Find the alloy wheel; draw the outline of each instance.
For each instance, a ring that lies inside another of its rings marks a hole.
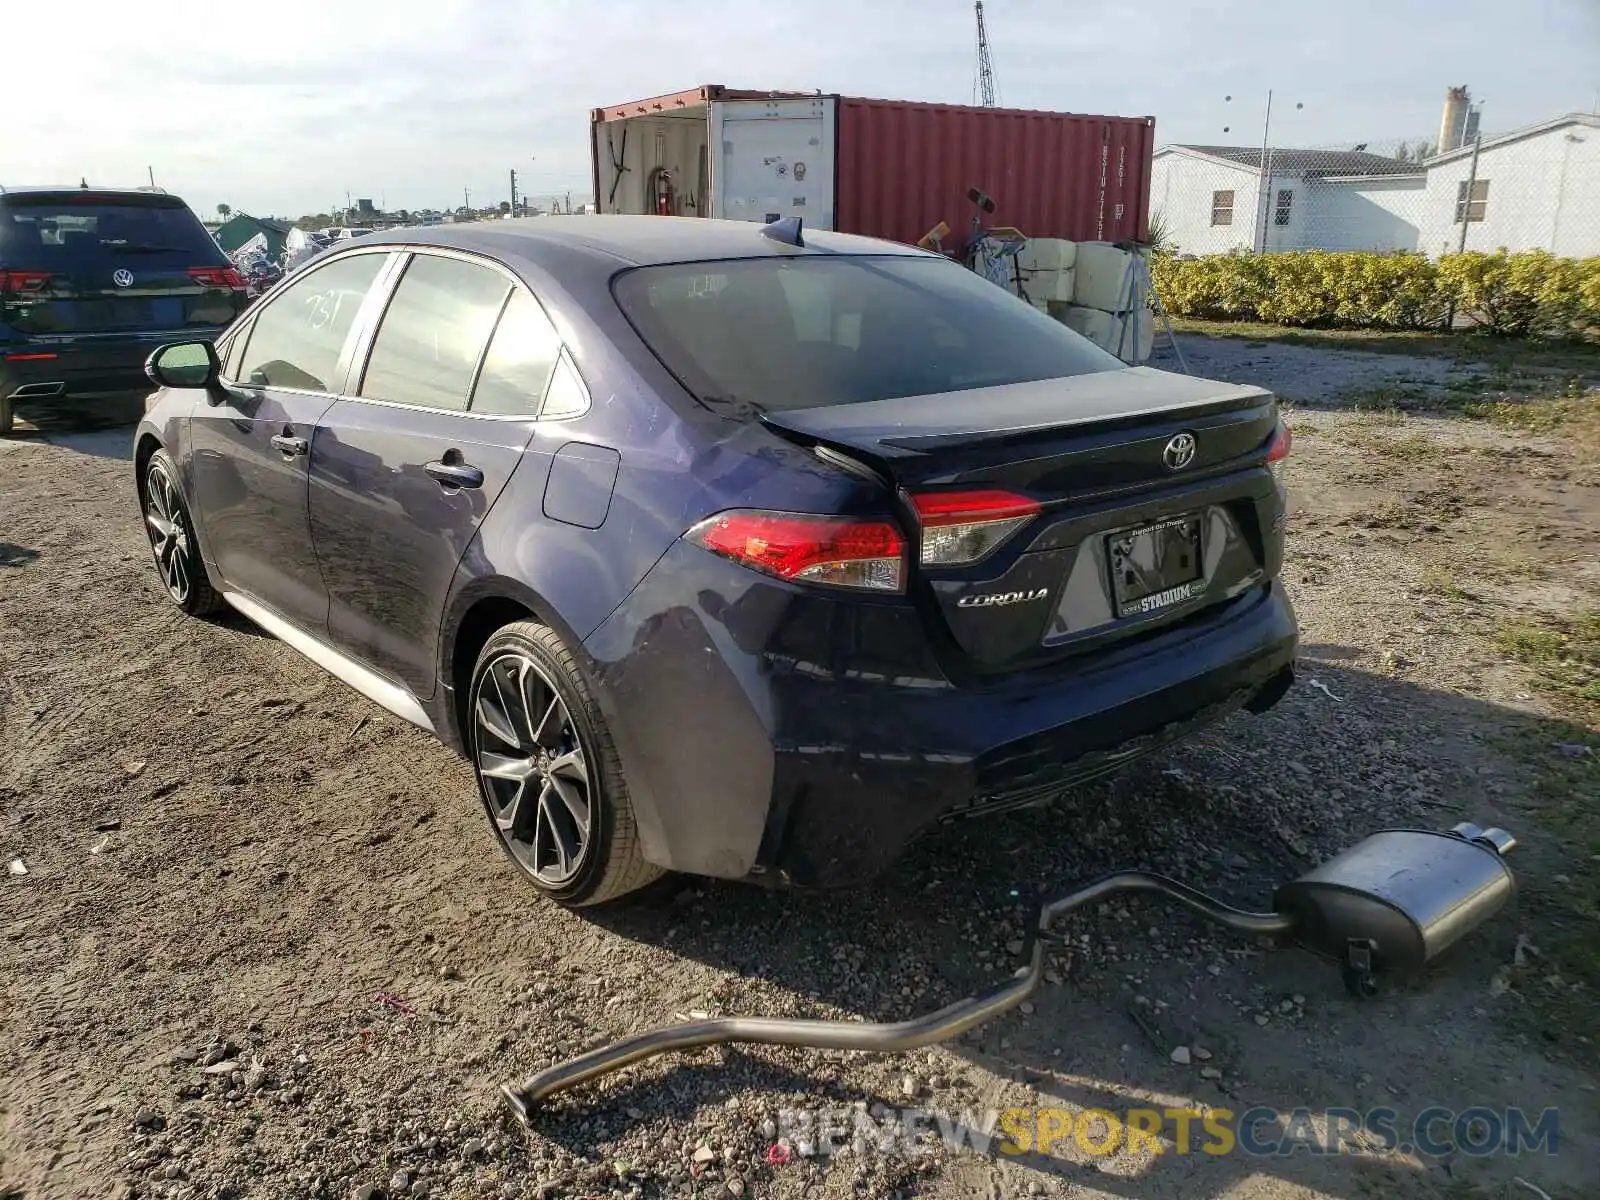
[[[570,712],[546,673],[529,656],[509,650],[495,657],[479,675],[472,708],[476,731],[476,761],[487,806],[498,833],[513,857],[541,884],[551,889],[569,885],[585,864],[590,850],[594,800],[586,755]]]
[[[169,593],[180,605],[187,602],[195,577],[194,544],[188,528],[178,490],[164,468],[158,464],[151,466],[146,478],[145,523],[158,570]]]

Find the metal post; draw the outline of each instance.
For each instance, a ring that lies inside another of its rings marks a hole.
[[[1470,161],[1469,172],[1464,200],[1461,207],[1461,228],[1458,241],[1457,253],[1463,253],[1465,249],[1472,201],[1472,194],[1475,183],[1482,138],[1481,127],[1475,135],[1473,153]]]
[[[1271,154],[1269,142],[1273,91],[1268,89],[1263,134],[1261,162],[1263,195],[1262,200],[1261,235],[1259,253],[1265,253],[1266,247],[1271,196]]]
[[[510,213],[513,217],[517,215],[517,181],[515,168],[511,168],[509,173],[510,177]]]

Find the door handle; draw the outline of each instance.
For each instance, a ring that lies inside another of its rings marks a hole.
[[[424,469],[428,475],[444,486],[448,487],[477,489],[483,486],[485,476],[482,470],[460,461],[451,462],[436,460],[425,464]]]
[[[309,448],[308,439],[286,434],[275,435],[270,438],[271,444],[286,456],[292,457],[306,454]]]

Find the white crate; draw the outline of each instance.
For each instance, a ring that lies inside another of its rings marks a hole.
[[[1127,297],[1128,284],[1127,273],[1133,255],[1109,243],[1099,242],[1083,242],[1078,247],[1074,304],[1106,312],[1124,311],[1130,306]]]
[[[1120,315],[1078,305],[1072,305],[1058,311],[1058,319],[1067,326],[1125,361],[1140,363],[1147,361],[1152,354],[1154,337],[1153,316],[1147,309],[1131,314]],[[1128,330],[1126,325],[1137,317],[1137,330]]]
[[[1074,298],[1075,271],[1069,270],[1036,270],[1023,273],[1021,285],[1030,300],[1036,302],[1051,301],[1071,302]]]
[[[1077,252],[1077,243],[1065,239],[1035,238],[1028,240],[1019,254],[1019,264],[1023,271],[1060,271],[1073,269]]]

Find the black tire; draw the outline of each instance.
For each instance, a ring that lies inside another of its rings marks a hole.
[[[643,858],[621,764],[602,714],[573,655],[553,629],[533,621],[517,621],[497,631],[480,652],[466,697],[465,730],[470,757],[477,774],[481,799],[494,836],[509,859],[542,894],[566,907],[583,907],[613,901],[658,879],[665,871]]]
[[[148,461],[139,482],[141,514],[163,588],[175,604],[188,615],[199,617],[214,613],[225,604],[209,577],[179,481],[180,476],[175,464],[165,450],[157,450]]]
[[[5,436],[11,434],[14,428],[14,402],[9,396],[0,396],[0,436]]]

